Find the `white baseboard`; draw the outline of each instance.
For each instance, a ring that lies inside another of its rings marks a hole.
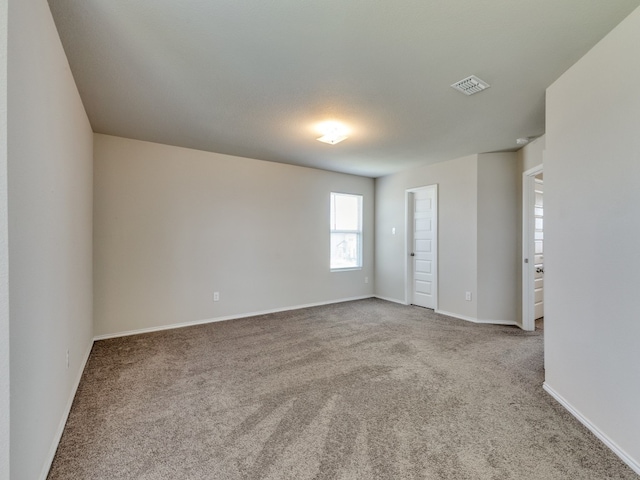
[[[478,323],[478,320],[476,318],[463,315],[438,309],[434,311],[436,312],[436,313],[448,316],[467,321],[475,323]]]
[[[508,320],[496,320],[478,319],[474,317],[470,317],[455,313],[445,311],[441,310],[435,310],[436,313],[456,318],[474,323],[481,324],[506,325],[519,326],[516,321]]]
[[[47,457],[42,469],[40,476],[39,475],[40,480],[46,480],[55,456],[56,452],[67,422],[76,393],[78,388],[87,363],[93,346],[94,341],[91,341],[85,353],[78,371],[62,417],[60,421]]]
[[[291,306],[255,312],[251,312],[227,316],[199,320],[158,326],[146,328],[106,334],[98,335],[94,337],[94,341],[121,337],[153,332],[171,329],[180,328],[204,324],[231,320],[280,312],[312,307],[359,300],[375,297],[372,295],[366,295],[364,296],[353,297],[301,305]]]
[[[375,295],[375,298],[382,300],[399,304],[404,305],[406,306],[407,304],[403,301],[391,298]]]
[[[477,319],[474,323],[483,324],[501,325],[512,326],[519,326],[519,325],[516,321],[510,320],[505,320],[485,319]]]
[[[436,309],[435,308],[434,312],[440,314],[475,323],[480,324],[509,325],[518,326],[520,325],[515,321],[507,320],[488,320],[480,319],[442,310]],[[376,295],[375,298],[403,305],[408,305],[403,301],[395,299]]]
[[[545,382],[543,384],[543,389],[557,401],[610,449],[626,464],[636,473],[640,475],[640,463],[636,461],[632,458],[612,440],[585,417],[557,392]]]

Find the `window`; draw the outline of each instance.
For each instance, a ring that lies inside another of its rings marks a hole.
[[[330,208],[330,221],[331,253],[330,266],[331,270],[354,269],[362,267],[362,195],[331,193]]]

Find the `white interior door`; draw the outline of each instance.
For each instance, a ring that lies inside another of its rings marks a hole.
[[[419,306],[436,309],[436,245],[437,237],[436,233],[437,225],[437,186],[432,186],[412,190],[412,219],[412,240],[410,254],[411,258],[412,282],[411,303]]]
[[[534,205],[534,246],[535,250],[534,261],[534,266],[535,270],[534,277],[534,310],[535,308],[534,318],[537,319],[544,316],[544,244],[543,221],[544,212],[543,201],[543,197],[544,189],[543,180],[539,178],[535,178],[534,190],[535,194]]]
[[[543,166],[539,165],[523,172],[523,207],[522,258],[523,262],[522,275],[522,329],[529,331],[535,331],[535,319],[543,315],[544,299],[543,281],[544,273],[544,256],[543,219],[544,208],[543,203]]]

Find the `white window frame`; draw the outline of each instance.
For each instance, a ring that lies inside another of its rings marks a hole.
[[[332,213],[330,210],[330,229],[329,260],[330,272],[362,270],[363,266],[363,194],[358,194],[339,192],[331,192],[330,197],[330,208],[335,205],[334,198],[336,196],[347,196],[356,197],[358,200],[358,208],[359,212],[358,225],[358,230],[348,230],[334,229],[331,223]],[[356,234],[358,239],[357,250],[358,248],[357,266],[343,267],[331,267],[331,240],[334,233],[341,234]]]

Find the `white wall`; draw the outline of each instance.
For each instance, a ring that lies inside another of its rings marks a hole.
[[[545,148],[546,136],[543,135],[528,144],[517,152],[519,167],[519,171],[517,183],[517,198],[518,220],[518,227],[517,240],[518,250],[517,281],[518,301],[517,307],[518,315],[518,323],[522,325],[522,270],[524,266],[523,243],[522,237],[523,219],[523,173],[528,170],[543,164],[543,160]]]
[[[37,479],[47,469],[92,339],[92,132],[73,79],[46,1],[42,0],[21,0],[9,2],[8,97],[8,185],[9,263],[11,434],[11,479]],[[66,350],[70,351],[70,367],[66,366]]]
[[[640,282],[640,95],[631,87],[640,81],[638,50],[640,43],[640,8],[634,12],[549,88],[547,92],[545,178],[545,321],[546,385],[621,449],[640,473],[640,331],[638,293]]]
[[[519,281],[520,247],[518,243],[518,234],[521,228],[521,212],[518,208],[518,184],[522,180],[516,153],[490,153],[478,155],[478,222],[477,247],[478,253],[477,320],[492,322],[520,322],[521,316],[519,309],[521,292],[518,287]]]
[[[98,336],[329,301],[373,295],[373,179],[193,150],[103,135],[95,135],[95,206],[94,210],[95,262],[95,331]],[[356,271],[330,273],[329,268],[329,195],[331,191],[364,194],[364,269]],[[213,302],[213,291],[220,291],[220,302]]]
[[[546,140],[546,136],[544,135],[537,138],[518,151],[518,155],[521,162],[521,172],[524,172],[543,163],[543,155],[545,148]]]
[[[405,190],[438,183],[438,311],[469,320],[502,323],[517,323],[519,319],[518,305],[518,236],[519,220],[517,204],[519,165],[516,153],[493,153],[474,155],[405,171],[376,179],[376,296],[401,302],[405,302],[405,244]],[[466,301],[464,295],[467,291],[472,293],[472,301]],[[396,228],[396,235],[392,235],[392,228]]]
[[[9,315],[8,292],[8,231],[7,174],[7,80],[8,0],[0,0],[0,146],[2,146],[0,150],[0,478],[9,479],[10,437],[10,422],[9,418],[10,400],[10,384]]]
[[[378,178],[376,184],[376,295],[401,302],[405,302],[405,248],[406,244],[405,229],[405,191],[410,188],[438,184],[438,192],[439,280],[438,306],[440,310],[475,319],[477,315],[476,293],[477,286],[477,154],[458,159],[409,170],[392,175]],[[473,301],[465,301],[465,291],[472,291]],[[392,235],[392,228],[396,228],[396,235]]]

